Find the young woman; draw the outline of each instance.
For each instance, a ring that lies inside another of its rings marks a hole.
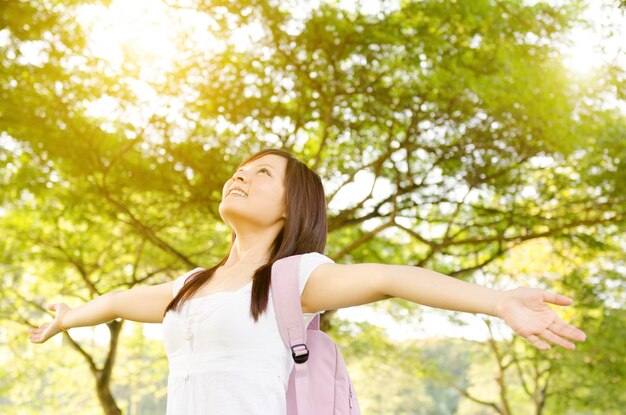
[[[270,270],[274,260],[303,253],[298,276],[305,324],[324,311],[365,304],[394,297],[437,308],[484,314],[501,318],[518,334],[539,349],[549,349],[552,343],[568,349],[575,349],[574,341],[584,341],[585,333],[563,321],[546,303],[566,306],[572,303],[571,298],[534,288],[518,288],[511,290],[497,290],[469,283],[429,270],[411,266],[373,263],[338,264],[323,254],[327,235],[326,201],[320,177],[287,151],[268,149],[255,154],[243,162],[224,185],[219,211],[222,219],[232,227],[230,253],[210,269],[197,268],[168,283],[110,292],[73,309],[64,304],[51,304],[48,309],[56,312],[54,320],[30,331],[30,341],[41,344],[64,329],[95,325],[119,318],[142,322],[163,322],[164,342],[169,362],[167,414],[286,414],[285,392],[294,363],[289,349],[283,344],[278,328],[270,295]]]

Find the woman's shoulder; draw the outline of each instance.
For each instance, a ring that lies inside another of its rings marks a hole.
[[[189,277],[197,272],[204,270],[206,269],[201,267],[197,267],[181,275],[176,279],[178,280],[182,280],[183,282]]]
[[[201,267],[197,267],[181,275],[175,279],[173,287],[173,295],[176,296],[178,292],[182,287],[190,276],[196,273],[197,272],[206,269]]]
[[[300,262],[299,267],[301,274],[310,274],[318,266],[325,263],[334,263],[334,260],[326,255],[318,252],[310,252],[302,255]]]
[[[310,252],[303,254],[302,259],[304,261],[316,263],[331,262],[335,263],[334,262],[334,260],[326,255],[318,252]]]

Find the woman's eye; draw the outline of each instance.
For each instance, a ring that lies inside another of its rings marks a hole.
[[[270,171],[265,168],[263,168],[259,170],[259,172],[264,171],[269,175],[271,176],[272,175],[268,172]]]

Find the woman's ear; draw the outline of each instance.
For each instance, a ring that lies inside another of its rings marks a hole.
[[[283,207],[281,214],[281,218],[282,218],[286,219],[287,215],[287,208],[285,204],[283,203],[282,207]]]

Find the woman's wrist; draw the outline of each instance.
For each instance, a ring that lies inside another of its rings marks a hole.
[[[57,321],[57,323],[61,331],[67,331],[67,329],[63,326],[62,322],[63,318],[67,312],[69,310],[64,310]]]
[[[491,315],[498,318],[502,318],[502,314],[503,308],[506,304],[508,295],[510,290],[496,289],[496,297],[493,306]]]

